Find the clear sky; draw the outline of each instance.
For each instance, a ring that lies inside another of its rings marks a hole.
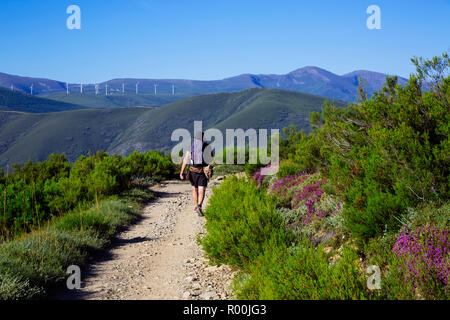
[[[450,49],[450,0],[371,0],[309,1],[295,0],[92,0],[0,0],[0,72],[75,82],[93,83],[121,77],[152,78],[219,79],[244,73],[270,73],[283,74],[304,66],[318,66],[338,74],[363,69],[407,76],[414,70],[409,60],[413,56],[431,57]],[[81,8],[81,30],[68,30],[66,8],[73,3]],[[366,25],[368,5],[377,4],[381,10],[381,30],[369,30]]]

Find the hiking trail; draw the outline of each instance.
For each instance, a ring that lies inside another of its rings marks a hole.
[[[93,261],[87,270],[82,270],[82,288],[78,290],[68,291],[58,299],[116,300],[129,299],[183,299],[188,300],[233,299],[230,286],[234,273],[228,266],[210,266],[201,247],[196,241],[197,234],[204,234],[205,218],[200,216],[193,212],[192,192],[190,184],[178,181],[167,181],[151,188],[158,197],[143,208],[141,219],[124,231],[117,235],[108,251]],[[211,186],[207,186],[204,208],[212,191]],[[217,181],[211,181],[210,185],[215,185]]]

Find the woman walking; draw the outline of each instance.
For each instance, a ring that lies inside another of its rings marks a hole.
[[[192,190],[194,205],[194,210],[199,216],[203,216],[202,205],[204,200],[206,187],[208,183],[208,179],[205,174],[204,169],[209,164],[206,163],[203,155],[205,150],[209,145],[203,141],[204,133],[200,132],[195,135],[193,143],[191,145],[190,151],[187,151],[183,161],[180,173],[180,179],[184,181],[184,172],[187,165],[188,167],[188,173],[185,178],[189,180],[192,186]]]

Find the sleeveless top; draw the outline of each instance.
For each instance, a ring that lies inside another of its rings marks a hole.
[[[190,166],[198,168],[202,167],[206,167],[208,165],[205,161],[203,156],[203,152],[205,149],[209,144],[204,142],[196,139],[192,142],[190,150],[191,157],[190,162]]]

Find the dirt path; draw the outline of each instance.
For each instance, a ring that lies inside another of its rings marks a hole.
[[[204,232],[205,219],[194,214],[191,196],[191,188],[188,184],[175,181],[167,181],[160,186],[152,188],[158,195],[158,199],[145,207],[140,221],[119,235],[113,246],[106,255],[92,265],[90,270],[84,276],[82,288],[76,292],[71,292],[63,299],[232,299],[230,285],[233,275],[232,270],[225,266],[215,267],[209,265],[200,246],[196,242],[196,236]],[[212,191],[209,186],[206,193],[206,202]]]

